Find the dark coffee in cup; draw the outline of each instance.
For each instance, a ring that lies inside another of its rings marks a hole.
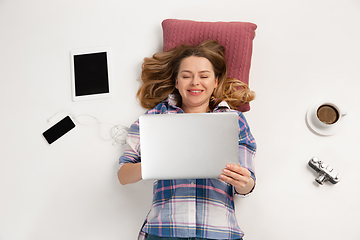
[[[320,106],[317,111],[317,116],[320,121],[326,124],[330,124],[329,125],[336,123],[339,119],[339,115],[340,117],[338,110],[333,106],[326,104],[324,104]]]

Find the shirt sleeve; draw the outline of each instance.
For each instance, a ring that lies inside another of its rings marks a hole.
[[[126,147],[123,154],[120,158],[119,160],[119,164],[118,173],[120,169],[125,163],[136,163],[141,162],[141,150],[140,143],[139,124],[139,120],[138,118],[131,126],[128,133],[126,141],[127,143]],[[162,114],[168,112],[167,109],[167,104],[163,102],[159,104],[154,108],[145,112],[145,114]]]
[[[120,157],[119,162],[119,167],[118,172],[122,166],[126,163],[137,163],[141,161],[140,154],[140,147],[139,126],[139,120],[136,120],[131,126],[128,133],[126,141],[127,142],[126,147],[122,156]]]
[[[244,113],[238,112],[239,116],[239,162],[241,166],[249,170],[254,181],[256,184],[255,170],[254,163],[256,150],[257,148],[256,142],[250,130],[250,128],[243,114]]]

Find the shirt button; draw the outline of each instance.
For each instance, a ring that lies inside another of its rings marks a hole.
[[[193,186],[196,184],[193,182],[192,181],[190,185]]]

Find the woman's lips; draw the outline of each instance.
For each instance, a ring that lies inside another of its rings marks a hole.
[[[191,94],[189,95],[196,96],[197,96],[201,94],[204,90],[194,89],[190,89],[187,91]]]

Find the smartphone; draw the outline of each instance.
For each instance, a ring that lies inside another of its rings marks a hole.
[[[46,140],[49,144],[51,144],[57,140],[65,134],[75,127],[75,125],[71,118],[68,116],[67,116],[50,128],[43,133],[43,135]]]

